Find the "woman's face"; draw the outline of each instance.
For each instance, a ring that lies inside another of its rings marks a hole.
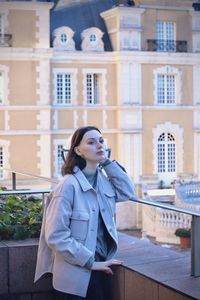
[[[106,152],[105,148],[104,140],[100,132],[99,132],[95,130],[91,130],[87,132],[86,132],[83,137],[79,145],[75,149],[76,154],[77,154],[86,160],[86,163],[93,163],[97,164],[105,160],[106,158]]]

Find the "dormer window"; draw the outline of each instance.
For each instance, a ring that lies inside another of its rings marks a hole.
[[[60,38],[61,42],[65,44],[66,44],[67,40],[67,34],[65,33],[61,33]]]
[[[83,51],[104,51],[104,45],[102,40],[103,34],[103,32],[99,29],[95,27],[91,27],[93,28],[89,28],[83,31],[81,35],[82,37],[82,42],[81,47]]]
[[[60,27],[54,30],[53,35],[53,46],[56,50],[60,50],[73,51],[75,50],[75,44],[73,38],[74,33],[71,28],[64,26],[62,27]]]
[[[92,35],[91,33],[89,38],[91,43],[92,43],[96,42],[97,38],[96,40],[96,35],[92,33]]]

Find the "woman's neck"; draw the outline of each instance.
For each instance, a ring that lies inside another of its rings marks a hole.
[[[85,168],[83,169],[84,173],[85,173],[89,175],[95,174],[97,169],[97,164],[93,165],[91,165],[87,164]]]

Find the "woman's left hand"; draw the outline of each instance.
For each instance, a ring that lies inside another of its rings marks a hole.
[[[115,265],[121,265],[122,263],[123,262],[115,259],[111,259],[111,260],[100,262],[96,262],[96,261],[94,262],[92,268],[90,269],[97,271],[102,271],[108,274],[114,275],[113,274],[113,272],[111,268],[110,267],[110,266]]]

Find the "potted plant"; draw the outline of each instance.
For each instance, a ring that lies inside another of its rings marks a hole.
[[[179,237],[180,238],[180,242],[181,248],[190,248],[191,244],[191,229],[185,228],[177,228],[175,232],[175,235]]]

